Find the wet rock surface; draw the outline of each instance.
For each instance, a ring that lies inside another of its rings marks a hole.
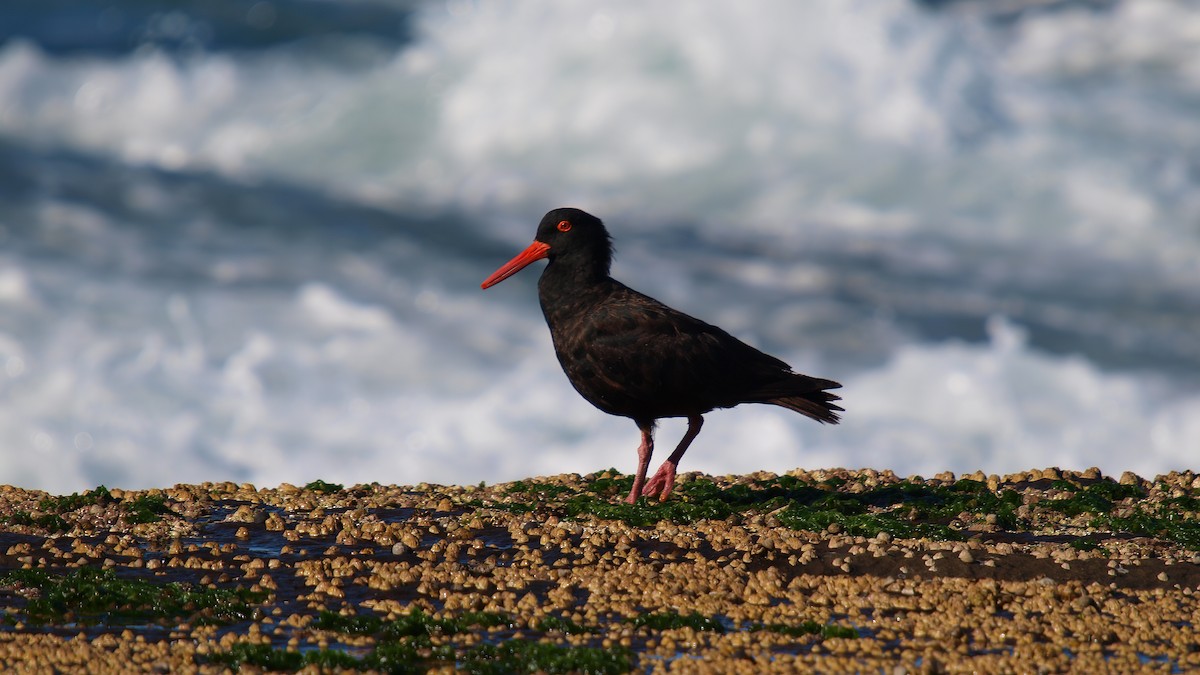
[[[686,473],[667,503],[620,504],[633,479],[614,472],[546,477],[489,486],[284,485],[274,488],[209,483],[138,492],[101,489],[60,497],[11,487],[0,488],[0,666],[99,672],[348,669],[400,672],[507,672],[532,669],[548,672],[787,672],[800,668],[825,672],[1024,672],[1074,669],[1187,671],[1200,666],[1200,479],[1191,471],[1144,479],[1048,469],[1003,476],[900,477],[889,472],[832,470],[717,477]]]

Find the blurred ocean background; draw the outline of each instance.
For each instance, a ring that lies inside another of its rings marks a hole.
[[[733,3],[299,0],[7,0],[0,4],[0,482],[66,493],[105,484],[134,489],[198,481],[468,483],[607,468],[633,471],[638,434],[631,421],[602,414],[575,395],[557,365],[535,296],[540,264],[486,292],[478,283],[528,243],[543,212],[578,205],[604,218],[617,240],[616,278],[788,360],[799,371],[844,382],[845,424],[826,428],[780,408],[753,406],[714,412],[680,468],[718,474],[803,467],[891,468],[900,473],[1003,472],[1049,466],[1146,474],[1200,467],[1200,6],[1195,0],[788,0]],[[682,421],[660,426],[660,461],[683,433]]]

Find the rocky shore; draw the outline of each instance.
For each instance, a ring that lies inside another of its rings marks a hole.
[[[667,503],[622,504],[632,479],[613,470],[480,486],[284,485],[274,488],[209,483],[138,492],[103,488],[64,497],[11,487],[0,488],[0,669],[15,672],[185,672],[335,670],[407,672],[822,672],[1182,672],[1200,667],[1200,478],[1191,472],[1145,478],[1045,469],[1004,476],[940,474],[930,478],[838,469],[717,477],[686,473]]]

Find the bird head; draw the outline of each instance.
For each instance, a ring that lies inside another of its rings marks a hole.
[[[523,251],[497,270],[482,283],[481,287],[486,289],[506,279],[537,260],[548,259],[553,263],[560,260],[582,271],[592,271],[604,275],[608,274],[612,256],[611,239],[601,220],[579,209],[573,208],[559,208],[548,212],[540,222],[533,242]]]

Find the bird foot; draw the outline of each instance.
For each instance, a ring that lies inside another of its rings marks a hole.
[[[676,469],[675,465],[668,461],[663,464],[656,473],[646,484],[642,491],[642,495],[649,497],[657,496],[660,502],[665,501],[673,490],[674,481],[676,476]]]

